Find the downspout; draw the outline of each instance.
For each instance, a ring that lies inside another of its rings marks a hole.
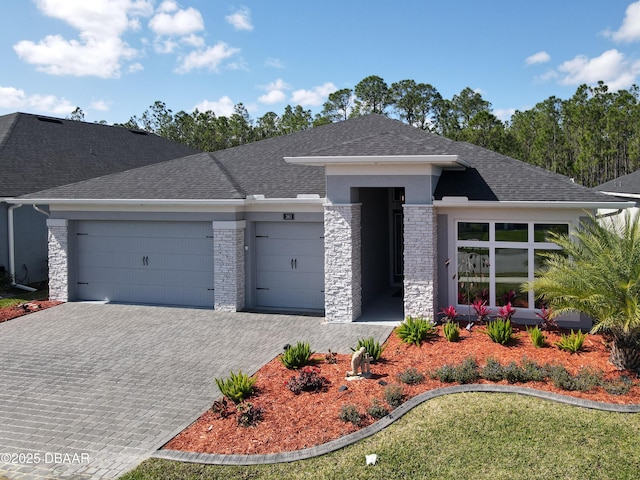
[[[9,207],[8,210],[8,236],[9,258],[9,272],[11,280],[11,287],[33,292],[38,290],[24,285],[17,284],[15,281],[16,276],[15,261],[15,250],[14,227],[14,210],[21,207],[23,204],[17,204]]]

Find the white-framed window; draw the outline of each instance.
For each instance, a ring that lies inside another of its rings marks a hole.
[[[546,250],[559,250],[558,246],[550,241],[548,237],[549,232],[569,233],[569,223],[536,221],[517,221],[507,222],[500,220],[483,221],[473,220],[466,221],[458,220],[455,225],[457,266],[456,281],[458,306],[468,305],[479,299],[485,301],[489,307],[500,307],[510,302],[515,308],[533,310],[541,307],[533,291],[521,292],[521,284],[534,278],[536,272],[542,265],[543,260],[540,253]]]

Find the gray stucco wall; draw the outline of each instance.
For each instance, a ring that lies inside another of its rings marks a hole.
[[[8,206],[5,202],[0,202],[0,266],[4,267],[8,273],[9,268],[8,247],[7,215]]]
[[[413,176],[407,175],[329,175],[327,178],[327,199],[335,204],[360,203],[361,201],[358,196],[359,187],[404,187],[405,191],[406,203],[423,204],[431,204],[433,187],[438,178],[428,175],[417,175]]]
[[[47,281],[47,237],[46,216],[34,210],[31,205],[24,205],[13,210],[14,224],[14,243],[16,278],[17,283],[24,284]],[[9,241],[8,212],[10,205],[0,202],[0,265],[5,267],[6,271],[10,270],[9,259]]]

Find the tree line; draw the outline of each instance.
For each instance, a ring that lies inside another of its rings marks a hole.
[[[134,116],[120,126],[139,129],[206,151],[213,151],[300,131],[370,113],[377,113],[398,119],[415,127],[455,140],[469,142],[573,178],[578,183],[592,187],[640,168],[640,88],[635,85],[628,89],[611,92],[602,81],[594,86],[580,85],[571,99],[563,100],[553,96],[524,111],[516,111],[506,123],[495,116],[490,103],[479,93],[467,87],[450,99],[443,98],[434,86],[405,79],[389,85],[379,76],[368,76],[351,89],[344,88],[330,94],[320,113],[313,115],[311,111],[300,106],[286,106],[281,115],[271,111],[253,120],[242,103],[235,105],[234,113],[228,116],[216,116],[212,111],[172,112],[164,102],[157,101],[139,116]]]

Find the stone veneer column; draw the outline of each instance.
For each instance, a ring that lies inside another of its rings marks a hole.
[[[69,291],[68,284],[69,280],[68,249],[68,221],[65,219],[47,219],[46,223],[48,228],[48,253],[49,297],[50,299],[64,302],[68,301]]]
[[[361,266],[361,204],[324,204],[324,252],[325,290],[325,315],[328,322],[351,322],[361,316],[362,291]]]
[[[404,316],[420,317],[435,319],[436,312],[437,286],[437,219],[434,207],[430,205],[422,205],[404,204]]]
[[[235,312],[245,308],[245,237],[246,221],[213,221],[214,250],[214,309],[222,311]]]

